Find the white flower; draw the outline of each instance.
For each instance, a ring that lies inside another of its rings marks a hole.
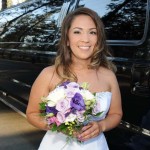
[[[66,117],[65,122],[72,122],[78,117],[76,115],[71,113],[72,114],[70,114]]]
[[[57,104],[56,103],[50,100],[47,102],[47,104],[49,107],[53,107]]]
[[[57,103],[58,101],[65,98],[66,96],[65,91],[63,87],[59,87],[57,88],[51,92],[49,94],[46,98],[48,101],[48,106],[50,107],[54,107]]]
[[[82,95],[85,100],[90,100],[94,99],[94,95],[88,90],[81,90],[80,94]]]
[[[92,113],[94,115],[95,115],[100,112],[101,112],[101,108],[100,101],[97,101],[93,108]]]

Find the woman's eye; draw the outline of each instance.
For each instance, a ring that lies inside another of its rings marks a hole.
[[[80,34],[80,31],[74,31],[74,34]]]
[[[90,34],[96,35],[97,33],[98,32],[92,31],[91,30]]]

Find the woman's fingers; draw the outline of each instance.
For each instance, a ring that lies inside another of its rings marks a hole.
[[[91,128],[92,124],[89,124],[87,125],[82,128],[82,132],[83,132],[88,129]]]
[[[83,141],[85,141],[89,139],[93,138],[97,136],[96,133],[97,132],[92,132],[88,134],[85,133],[81,134],[80,140]]]
[[[98,123],[97,122],[93,122],[88,125],[82,128],[82,133],[78,135],[78,139],[82,141],[86,141],[87,140],[95,137],[99,135],[101,131],[101,130]]]

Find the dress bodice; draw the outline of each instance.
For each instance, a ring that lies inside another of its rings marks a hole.
[[[96,95],[96,99],[100,101],[100,111],[103,113],[98,117],[94,117],[91,119],[96,121],[97,120],[101,120],[105,118],[109,110],[111,101],[112,94],[113,93],[109,92],[105,91],[107,92],[97,92]]]

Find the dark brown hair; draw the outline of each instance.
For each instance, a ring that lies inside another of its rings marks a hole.
[[[95,47],[94,53],[93,54],[91,58],[91,62],[89,66],[89,68],[93,69],[97,69],[101,66],[102,66],[111,70],[114,70],[115,68],[113,64],[107,58],[107,56],[111,56],[110,55],[107,44],[106,43],[106,37],[104,29],[104,26],[100,18],[96,12],[88,8],[82,7],[83,8],[79,8],[74,11],[70,13],[64,18],[61,29],[61,36],[58,49],[58,53],[55,62],[56,72],[61,79],[62,81],[69,80],[73,81],[77,81],[77,78],[74,72],[72,70],[71,72],[70,66],[72,63],[71,55],[71,51],[69,46],[67,46],[68,36],[68,30],[70,29],[72,22],[76,16],[82,15],[86,15],[90,16],[94,23],[95,23],[97,31],[97,40],[98,38],[97,44]]]

